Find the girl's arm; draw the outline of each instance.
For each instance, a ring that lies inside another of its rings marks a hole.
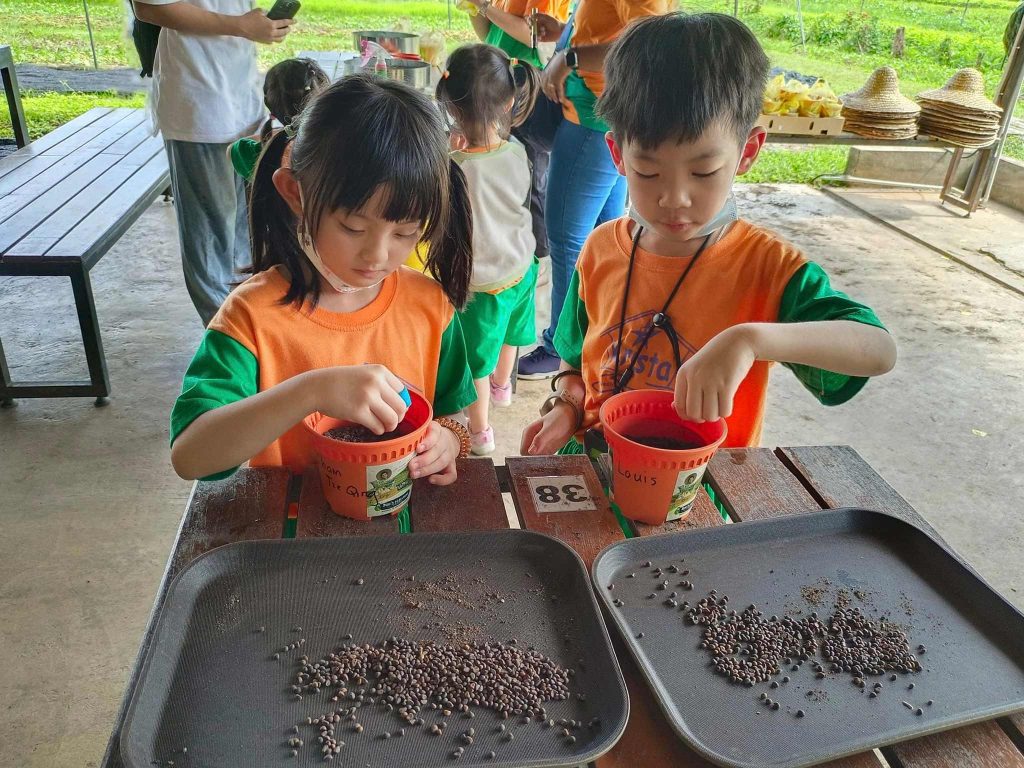
[[[254,456],[313,411],[364,425],[377,435],[396,429],[407,408],[398,393],[406,386],[383,365],[362,365],[320,369],[300,374],[256,395],[208,411],[197,418],[177,437],[171,451],[173,469],[184,479],[197,479],[236,467]]]
[[[717,335],[682,365],[676,377],[675,402],[677,410],[683,418],[696,421],[713,420],[731,415],[735,392],[755,361],[771,361],[804,365],[848,376],[863,377],[882,375],[894,367],[897,354],[895,342],[885,329],[854,321],[832,320],[826,321],[791,323],[746,323],[728,328]]]
[[[480,0],[475,0],[476,7],[481,8],[481,12],[471,18],[474,28],[480,40],[486,39],[492,24],[498,27],[523,44],[529,46],[532,42],[529,22],[523,17],[505,11],[493,5],[482,8],[486,4]]]

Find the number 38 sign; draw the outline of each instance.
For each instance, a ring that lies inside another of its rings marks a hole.
[[[527,480],[535,507],[538,513],[574,511],[592,511],[596,509],[585,480],[581,475],[530,477]]]

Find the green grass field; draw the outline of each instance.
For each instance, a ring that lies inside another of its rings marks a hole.
[[[859,88],[873,68],[889,63],[900,72],[903,92],[909,96],[942,85],[956,69],[975,65],[982,71],[990,96],[998,81],[1003,59],[1002,33],[1016,0],[802,0],[805,42],[802,46],[795,0],[738,0],[738,16],[753,28],[776,66],[827,78],[839,94]],[[265,67],[300,50],[350,49],[352,30],[390,27],[404,19],[414,31],[443,31],[450,47],[475,39],[466,16],[453,8],[450,28],[445,0],[304,0],[297,26],[283,45],[260,47],[260,64]],[[83,11],[77,0],[0,0],[4,41],[10,41],[18,62],[85,68],[93,66]],[[746,181],[807,181],[821,174],[841,171],[847,152],[839,147],[765,153]],[[141,96],[123,98],[113,94],[26,94],[24,100],[30,132],[37,137],[94,105],[141,105]],[[126,32],[124,0],[88,0],[100,66],[134,66],[137,58]],[[733,12],[734,0],[680,1],[682,10]],[[898,59],[891,55],[891,42],[897,26],[906,26],[906,55]],[[1024,141],[1017,138],[1008,143],[1006,153],[1024,160]],[[0,135],[12,135],[5,111],[0,116]],[[1024,116],[1024,104],[1020,104],[1016,114]]]

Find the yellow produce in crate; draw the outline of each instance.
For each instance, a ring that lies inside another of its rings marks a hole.
[[[796,115],[813,118],[818,117],[835,117],[839,115],[842,105],[835,93],[825,80],[819,78],[812,87],[796,79],[786,80],[784,74],[779,74],[770,80],[765,91],[762,104],[762,113],[768,115]]]

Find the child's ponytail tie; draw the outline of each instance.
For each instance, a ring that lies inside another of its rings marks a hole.
[[[514,68],[519,65],[519,59],[514,57],[513,57],[511,58],[510,59],[510,68]]]
[[[441,75],[443,79],[447,80],[450,76],[450,74],[449,70],[445,69],[446,70],[443,70]]]
[[[296,129],[291,122],[283,126],[283,130],[286,136],[289,140],[294,138],[296,134]]]

